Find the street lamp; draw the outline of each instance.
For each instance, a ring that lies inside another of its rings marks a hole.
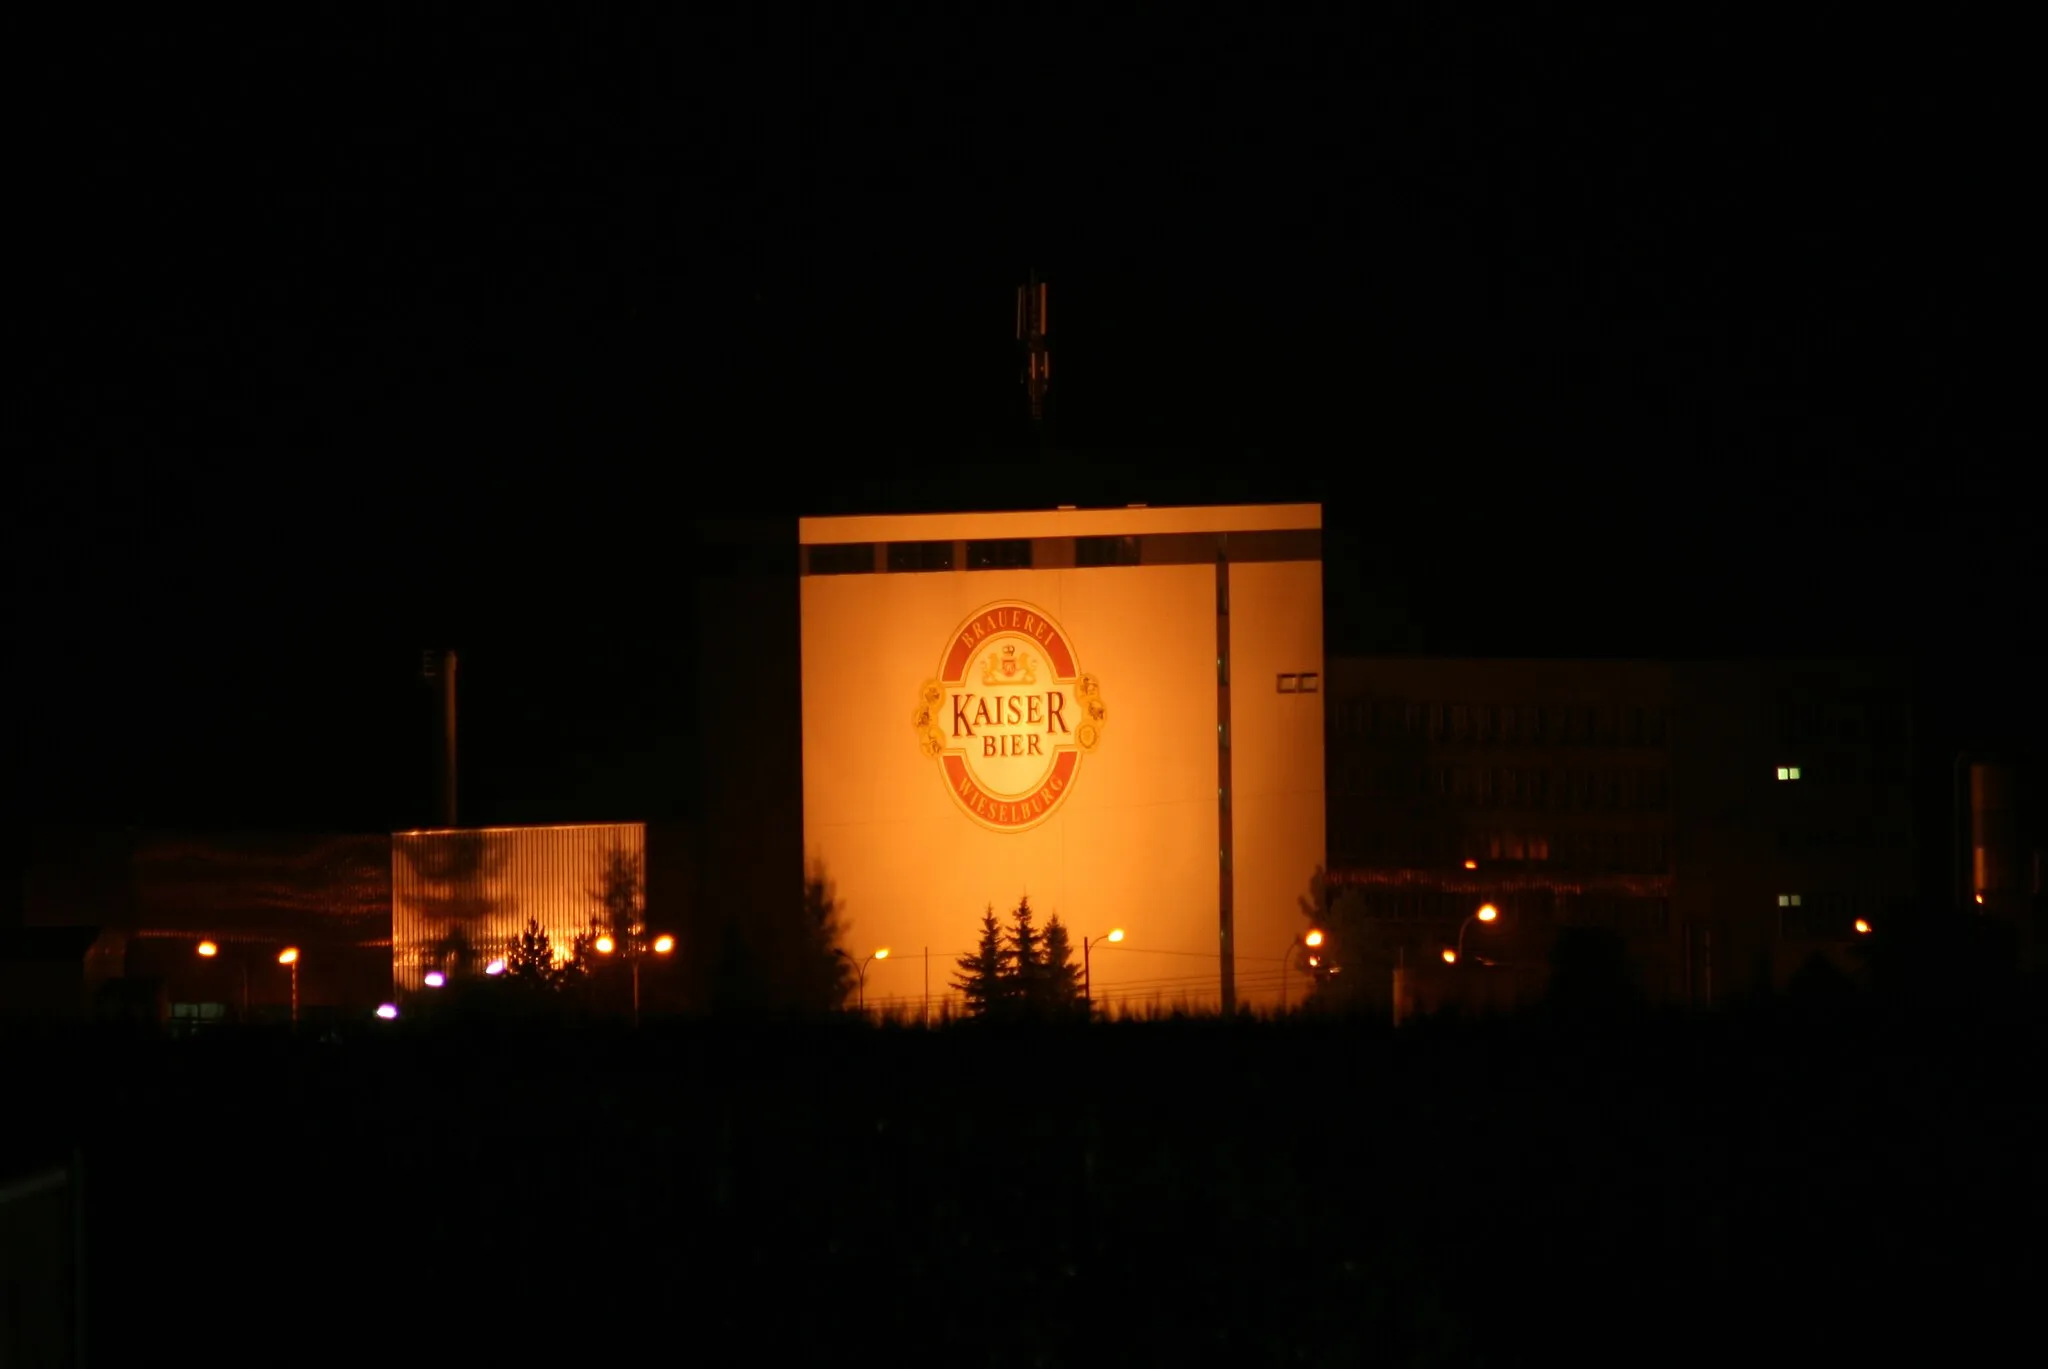
[[[1456,950],[1446,948],[1443,953],[1443,958],[1447,964],[1455,964],[1463,957],[1464,938],[1471,923],[1476,920],[1483,923],[1493,923],[1499,916],[1499,911],[1492,903],[1483,905],[1465,918],[1460,924]]]
[[[1872,924],[1865,919],[1859,918],[1854,921],[1854,929],[1857,934],[1862,935],[1868,935],[1872,930]]]
[[[640,965],[642,956],[632,954],[629,958],[631,969],[633,1022],[637,1026],[640,1020]],[[673,936],[664,934],[653,939],[649,947],[654,953],[665,955],[673,951],[675,944]],[[610,935],[600,935],[593,943],[593,949],[601,954],[610,955],[616,950],[617,944]]]
[[[883,947],[872,952],[865,958],[857,963],[857,1010],[864,1012],[864,980],[867,967],[870,962],[877,960],[886,960],[890,954],[889,948]],[[851,963],[855,963],[852,956],[842,948],[836,948],[837,954]]]
[[[505,974],[507,967],[507,963],[502,957],[492,960],[485,965],[484,973],[488,976],[499,976]]]
[[[1305,934],[1297,933],[1283,953],[1282,963],[1280,1011],[1284,1014],[1287,1007],[1288,975],[1291,965],[1292,952],[1298,946],[1303,946],[1313,951],[1319,949],[1325,943],[1325,933],[1320,929],[1312,928]],[[1320,956],[1310,955],[1309,964],[1312,969],[1318,965]]]
[[[1106,941],[1113,944],[1121,942],[1126,935],[1122,928],[1115,928],[1105,935],[1092,938],[1084,936],[1084,1000],[1092,1018],[1091,946],[1096,941]]]
[[[299,1015],[298,965],[300,958],[300,950],[294,946],[289,946],[278,953],[277,962],[289,968],[291,976],[291,1021],[296,1025]]]
[[[426,987],[433,988],[443,987],[446,983],[446,976],[441,970],[434,970],[428,972],[423,978],[423,982]]]
[[[249,1012],[249,981],[247,956],[235,957],[239,969],[241,984],[241,1021],[246,1025]],[[200,940],[195,948],[196,954],[202,958],[211,959],[219,957],[221,947],[211,939]]]

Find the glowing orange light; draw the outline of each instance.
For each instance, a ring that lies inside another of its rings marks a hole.
[[[1984,903],[1985,899],[1983,894],[1980,892],[1975,895],[1975,902],[1980,905]]]
[[[218,947],[216,943],[210,940],[202,940],[196,947],[197,954],[202,957],[212,957],[218,954]]]
[[[594,949],[600,954],[612,954],[615,948],[615,941],[609,935],[600,935],[593,944]]]
[[[674,937],[667,935],[660,935],[653,941],[652,948],[656,954],[667,954],[673,952],[675,945]]]
[[[1308,959],[1308,965],[1313,968],[1319,966],[1320,962],[1320,957],[1311,955]]]
[[[1311,930],[1304,939],[1307,946],[1312,948],[1321,946],[1324,942],[1324,933],[1320,930]]]
[[[885,947],[877,950],[873,953],[873,958],[877,960],[886,960],[890,953],[889,949]]]
[[[1859,934],[1867,934],[1872,930],[1871,925],[1867,920],[1859,918],[1854,922],[1854,930]]]
[[[1468,870],[1475,870],[1479,867],[1476,859],[1466,859],[1463,863],[1464,868]]]
[[[300,955],[299,949],[295,947],[287,947],[279,953],[277,960],[279,964],[288,966],[296,963]]]
[[[1125,936],[1124,930],[1120,928],[1115,928],[1107,935],[1106,940],[1112,943],[1121,942]]]
[[[1442,952],[1442,958],[1446,964],[1455,964],[1458,958],[1458,953],[1454,950],[1450,948],[1445,948]]]
[[[1497,919],[1499,915],[1498,909],[1490,903],[1481,906],[1477,911],[1476,916],[1481,922],[1491,922]]]

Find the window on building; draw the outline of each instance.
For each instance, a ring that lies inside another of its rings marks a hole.
[[[1300,693],[1317,693],[1319,689],[1319,672],[1304,672],[1299,677]]]
[[[1471,709],[1463,704],[1452,707],[1451,728],[1452,740],[1463,743],[1471,738]]]
[[[929,541],[925,542],[897,542],[888,544],[888,569],[893,572],[949,570],[953,568],[954,554],[954,543],[950,541]]]
[[[1140,564],[1140,539],[1135,536],[1095,536],[1075,538],[1075,563],[1077,567],[1133,566]]]
[[[1796,781],[1801,779],[1801,768],[1797,766],[1781,766],[1776,768],[1776,778],[1780,781]]]
[[[1496,710],[1493,706],[1481,705],[1473,708],[1473,739],[1480,744],[1492,744],[1496,738]]]
[[[1802,906],[1802,894],[1779,894],[1778,899],[1778,904],[1781,908],[1798,907]]]
[[[1003,539],[997,540],[969,541],[967,548],[969,569],[1028,569],[1033,565],[1032,544],[1029,539]]]
[[[1280,693],[1294,693],[1299,692],[1300,676],[1294,673],[1282,673],[1276,676],[1276,690]]]
[[[812,545],[809,549],[808,562],[810,573],[814,575],[856,574],[873,573],[876,567],[876,549],[873,543]]]
[[[226,1024],[226,1005],[219,1003],[175,1003],[170,1006],[171,1030],[174,1035],[185,1035]]]
[[[1525,838],[1526,859],[1533,861],[1545,861],[1549,859],[1550,851],[1547,837],[1531,835]]]

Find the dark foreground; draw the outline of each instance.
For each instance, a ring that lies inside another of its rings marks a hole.
[[[1910,1012],[1792,1023],[1775,1016],[1569,1028],[1530,1021],[1463,1030],[1181,1023],[1043,1031],[712,1030],[465,1038],[390,1030],[339,1044],[254,1038],[13,1048],[13,1168],[78,1145],[85,1175],[91,1363],[813,1363],[825,1356],[894,1364],[1727,1362],[1785,1353],[1935,1350],[1954,1363],[2007,1340],[2032,1305],[2041,1236],[2041,1014],[2027,1010],[1944,1024]]]

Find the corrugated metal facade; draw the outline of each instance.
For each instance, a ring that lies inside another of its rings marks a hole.
[[[389,938],[390,879],[386,837],[374,835],[313,836],[253,834],[146,837],[137,843],[133,859],[133,920],[140,935],[209,936],[219,940],[291,940],[313,945],[380,946]]]
[[[433,831],[395,834],[390,840],[391,928],[395,989],[402,997],[421,988],[423,975],[432,968],[478,971],[523,932],[529,919],[537,921],[561,952],[603,912],[600,897],[607,864],[622,857],[633,862],[645,879],[647,839],[644,823],[581,826]]]

